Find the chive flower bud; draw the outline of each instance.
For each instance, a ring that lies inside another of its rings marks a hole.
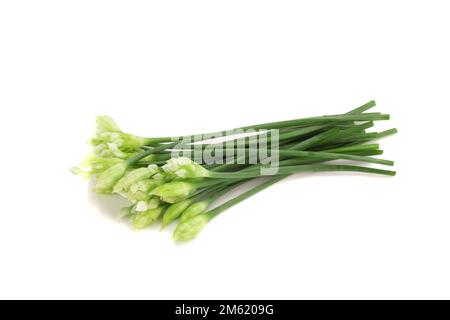
[[[112,118],[105,116],[99,116],[96,118],[97,128],[95,137],[90,140],[90,144],[94,146],[103,146],[96,150],[97,154],[109,155],[108,151],[117,157],[124,158],[127,152],[134,152],[150,142],[150,140],[142,137],[122,132],[122,131]],[[104,148],[106,144],[107,148]]]
[[[88,178],[89,177],[100,173],[119,163],[123,162],[121,159],[113,158],[103,158],[93,155],[89,155],[82,163],[81,165],[77,167],[71,168],[72,173]]]
[[[120,149],[121,150],[127,152],[131,152],[135,151],[139,149],[143,146],[147,144],[149,140],[141,137],[129,134],[121,133],[118,137],[113,140],[114,144],[115,142]]]
[[[155,180],[160,181],[164,181],[166,177],[165,175],[161,173],[159,173],[155,174],[152,178]]]
[[[142,229],[147,227],[154,223],[160,216],[164,209],[164,206],[159,206],[161,207],[154,208],[146,211],[138,212],[132,216],[130,221],[133,228],[138,229]]]
[[[157,165],[151,165],[147,167],[135,169],[125,174],[116,184],[113,189],[114,193],[122,194],[126,194],[129,190],[131,186],[137,183],[142,180],[147,179],[159,171]]]
[[[129,190],[126,196],[126,197],[130,202],[135,203],[139,201],[143,201],[149,198],[150,192],[162,183],[153,179],[144,179],[130,186]]]
[[[181,178],[200,178],[209,176],[209,171],[199,164],[186,157],[180,157],[178,158],[173,158],[167,161],[167,162],[162,168],[165,172],[173,174]]]
[[[205,212],[211,202],[208,200],[203,200],[195,203],[188,207],[182,214],[180,222],[181,221],[182,222],[199,215]]]
[[[103,194],[112,194],[113,189],[117,182],[123,177],[126,172],[128,166],[126,162],[123,161],[109,168],[101,173],[97,176],[97,180],[95,188],[94,187],[95,192]]]
[[[182,242],[189,241],[195,238],[202,230],[206,226],[210,219],[206,214],[202,214],[189,219],[185,221],[179,223],[175,230],[173,235],[173,239],[178,242]]]
[[[158,197],[151,197],[146,201],[138,201],[136,204],[135,211],[140,212],[146,211],[157,208],[160,204],[160,201]]]
[[[166,183],[154,189],[150,194],[158,196],[163,201],[169,203],[175,203],[185,199],[191,195],[196,192],[196,188],[195,184],[189,182],[181,181],[174,181],[172,182]]]
[[[117,124],[111,117],[107,116],[97,116],[96,119],[96,129],[97,135],[101,135],[102,133],[109,132],[121,132],[120,128]]]
[[[94,154],[97,156],[104,158],[113,158],[126,159],[131,157],[136,154],[133,152],[125,152],[121,150],[117,144],[118,143],[107,142],[109,143],[102,143],[104,142],[94,146]],[[134,150],[132,151],[136,151],[138,150]]]
[[[191,205],[192,201],[192,199],[187,199],[171,205],[167,208],[167,209],[163,217],[162,222],[162,226],[163,228],[169,224],[171,222],[175,220]]]
[[[108,145],[104,143],[99,143],[101,144],[95,145],[95,147],[93,149],[95,155],[102,158],[116,158],[116,157],[113,152],[109,149]],[[121,158],[120,156],[119,158]],[[92,142],[91,143],[92,145]]]
[[[122,159],[126,159],[127,158],[131,155],[120,150],[118,145],[116,144],[118,143],[107,143],[108,150],[114,157]]]

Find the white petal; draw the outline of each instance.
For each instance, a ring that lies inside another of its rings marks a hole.
[[[135,210],[139,212],[145,211],[148,210],[148,205],[146,201],[139,201],[136,205],[136,206]]]

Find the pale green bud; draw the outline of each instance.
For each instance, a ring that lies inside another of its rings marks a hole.
[[[182,214],[184,210],[188,208],[192,202],[192,199],[187,199],[171,205],[170,205],[166,211],[163,217],[162,223],[162,227],[164,227],[170,223],[171,222],[175,220]]]
[[[94,154],[99,157],[106,158],[114,158],[125,159],[129,158],[133,156],[137,150],[134,150],[134,153],[122,151],[116,143],[100,141],[100,143],[98,144],[94,144],[95,146],[93,150],[94,150]],[[93,144],[91,139],[91,144]]]
[[[110,151],[108,146],[104,143],[100,143],[96,145],[95,146],[93,149],[94,154],[100,157],[107,158],[112,157],[114,156],[112,152]],[[91,143],[92,145],[92,140]]]
[[[114,193],[124,194],[129,191],[130,187],[135,184],[142,180],[150,178],[153,175],[158,171],[158,167],[155,165],[151,165],[146,168],[140,168],[132,170],[125,174],[123,178],[122,177],[114,187]]]
[[[135,135],[123,133],[121,133],[117,138],[112,141],[116,143],[117,143],[120,149],[121,150],[127,152],[132,152],[140,148],[145,145],[149,142],[149,140]]]
[[[165,207],[161,206],[160,207],[141,212],[138,212],[131,217],[131,224],[134,228],[139,229],[145,228],[154,223],[160,216],[164,209],[164,208]]]
[[[111,154],[116,157],[121,159],[125,159],[130,156],[126,153],[121,151],[118,146],[117,143],[107,143],[108,148]]]
[[[100,116],[96,118],[97,125],[96,136],[90,140],[90,144],[97,146],[103,146],[95,149],[97,154],[103,156],[110,156],[110,154],[123,159],[127,157],[127,153],[134,152],[151,141],[152,140],[130,134],[124,133],[114,121],[112,118],[105,116]],[[104,148],[106,144],[107,148]]]
[[[117,124],[111,117],[107,116],[97,116],[96,118],[96,122],[97,128],[96,130],[98,135],[99,135],[105,132],[121,132],[121,130]]]
[[[89,155],[83,162],[79,167],[75,167],[70,170],[75,174],[80,175],[84,177],[89,177],[93,175],[98,174],[104,171],[117,164],[122,162],[122,160],[114,158],[103,158],[92,155]]]
[[[148,199],[150,195],[150,192],[158,186],[162,184],[161,183],[152,179],[146,179],[138,182],[134,184],[130,187],[126,197],[131,202],[143,201]]]
[[[136,203],[135,210],[138,212],[147,211],[158,207],[161,203],[161,202],[158,197],[151,197],[146,201],[140,201]]]
[[[173,239],[178,242],[190,241],[196,237],[202,230],[206,226],[209,221],[209,216],[202,214],[189,219],[183,222],[180,222],[176,228],[173,235]]]
[[[181,178],[197,178],[208,177],[210,174],[210,172],[199,164],[186,157],[181,157],[177,158],[173,158],[167,161],[167,162],[162,168],[165,172],[173,174]]]
[[[157,196],[163,201],[169,203],[175,203],[185,199],[191,195],[196,191],[196,187],[193,183],[181,181],[175,181],[166,183],[158,187],[150,193]]]
[[[186,209],[182,214],[180,222],[181,221],[182,222],[199,215],[205,212],[208,207],[211,201],[205,200],[201,201],[199,201],[193,204]]]
[[[161,172],[156,174],[151,178],[155,180],[156,180],[162,184],[163,183],[167,183],[172,181],[177,178],[177,176],[171,173],[163,172]]]
[[[124,175],[126,171],[128,166],[126,162],[122,162],[115,165],[104,171],[97,176],[97,182],[94,190],[98,193],[105,194],[111,194],[115,185]]]
[[[159,173],[155,174],[152,178],[155,180],[162,181],[164,181],[165,177],[163,174]]]

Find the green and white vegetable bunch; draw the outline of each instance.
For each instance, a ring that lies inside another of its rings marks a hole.
[[[389,115],[367,111],[376,105],[372,101],[345,114],[314,117],[254,125],[238,129],[275,130],[279,133],[279,168],[278,172],[265,178],[260,184],[224,203],[217,206],[218,199],[247,181],[261,177],[263,164],[249,164],[233,157],[234,161],[224,157],[224,164],[214,164],[204,165],[194,162],[188,157],[171,157],[182,139],[202,136],[167,137],[147,138],[123,132],[113,120],[106,116],[97,116],[97,132],[90,142],[94,150],[79,167],[73,168],[74,173],[87,177],[95,176],[96,180],[95,191],[102,194],[120,195],[128,200],[130,205],[122,210],[122,215],[134,228],[142,229],[161,220],[163,227],[173,222],[178,222],[173,236],[175,241],[187,241],[195,238],[208,223],[220,213],[292,174],[309,172],[346,171],[392,176],[396,172],[354,163],[394,166],[392,161],[373,157],[382,154],[378,144],[372,141],[397,133],[396,129],[379,132],[368,132],[375,122],[389,119]],[[241,143],[235,144],[235,152],[240,151],[237,145],[251,148],[247,137],[226,136],[226,139]],[[211,141],[197,141],[195,145],[201,144],[201,148],[211,146]],[[194,144],[187,144],[182,146],[185,152],[195,148]],[[215,143],[215,150],[220,150],[223,144]],[[223,131],[224,136],[231,131]],[[221,153],[229,155],[229,151]]]

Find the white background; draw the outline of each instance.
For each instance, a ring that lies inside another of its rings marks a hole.
[[[0,135],[2,142],[1,161],[0,252],[0,298],[148,298],[153,299],[280,298],[296,299],[335,298],[450,298],[450,227],[448,158],[449,154],[450,22],[448,1],[6,1],[0,2]],[[124,130],[150,136],[177,135],[308,116],[345,112],[374,98],[378,103],[377,110],[393,115],[389,123],[379,123],[379,130],[397,126],[401,133],[382,142],[386,158],[396,160],[397,177],[383,178],[357,174],[319,174],[293,177],[240,204],[211,222],[198,239],[186,245],[174,245],[169,230],[161,232],[155,227],[137,233],[115,218],[119,204],[113,199],[93,195],[90,184],[70,174],[68,168],[79,163],[89,149],[85,143],[94,130],[94,115],[107,114],[117,118]]]

